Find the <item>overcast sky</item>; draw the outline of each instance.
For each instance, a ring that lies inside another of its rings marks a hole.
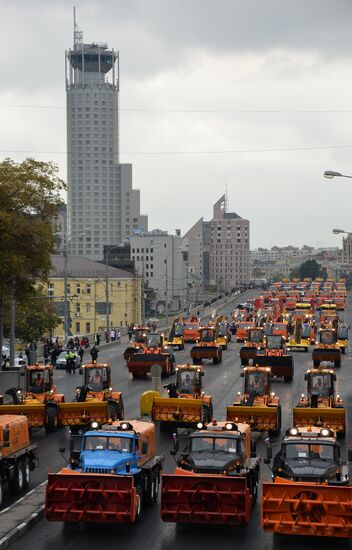
[[[109,46],[120,51],[121,82],[120,93],[120,160],[133,163],[134,187],[141,189],[142,213],[149,214],[149,227],[172,231],[180,227],[184,233],[201,217],[211,219],[213,203],[228,189],[229,208],[251,221],[251,247],[296,244],[335,246],[341,244],[341,236],[331,235],[335,226],[352,232],[352,183],[347,179],[325,180],[322,173],[328,168],[352,175],[352,38],[352,0],[106,0],[102,1],[78,0],[0,0],[0,28],[2,43],[0,50],[0,158],[11,157],[19,162],[28,156],[58,162],[62,177],[66,179],[66,137],[64,71],[64,53],[73,43],[72,5],[77,5],[77,21],[84,33],[84,42],[107,42]]]

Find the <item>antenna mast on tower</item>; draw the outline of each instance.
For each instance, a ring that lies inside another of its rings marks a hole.
[[[228,185],[229,184],[225,183],[225,209],[224,209],[226,213],[228,210]]]
[[[83,32],[79,27],[76,22],[76,8],[74,5],[73,10],[73,24],[74,22],[73,31],[74,47],[76,48],[77,45],[81,45],[83,42]]]

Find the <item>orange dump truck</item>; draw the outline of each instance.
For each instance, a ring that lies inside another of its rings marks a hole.
[[[129,420],[129,421],[109,423],[100,427],[96,423],[92,423],[92,429],[83,434],[80,450],[72,450],[68,466],[62,469],[59,473],[49,474],[46,491],[45,516],[48,520],[75,523],[81,522],[96,523],[136,523],[142,515],[143,506],[155,503],[158,498],[160,475],[165,457],[155,455],[156,441],[155,426],[152,422],[141,420]]]
[[[200,333],[199,332],[200,321],[199,321],[198,317],[192,316],[190,319],[184,322],[183,330],[183,334],[184,342],[188,342],[191,343],[196,342],[199,338]]]
[[[264,530],[279,534],[286,534],[352,538],[352,489],[350,485],[347,465],[341,462],[339,445],[334,432],[329,428],[308,427],[288,429],[281,443],[281,447],[274,459],[272,469],[274,482],[264,482],[262,496],[262,525]],[[270,463],[273,449],[268,445],[266,463]]]
[[[177,466],[173,474],[162,474],[161,509],[161,518],[166,522],[205,524],[239,525],[248,524],[250,520],[252,507],[256,500],[258,487],[260,458],[255,456],[255,452],[251,450],[250,427],[246,424],[236,424],[232,422],[218,422],[214,421],[207,425],[199,424],[197,430],[191,434],[188,450],[183,452],[177,462]],[[175,438],[175,448],[171,453],[176,455],[178,451],[178,442]]]
[[[0,509],[4,504],[5,498],[5,494],[14,495],[19,494],[28,488],[30,480],[30,472],[36,467],[38,456],[38,444],[30,444],[28,419],[24,416],[5,414],[0,416]]]

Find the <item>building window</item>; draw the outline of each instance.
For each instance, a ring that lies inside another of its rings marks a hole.
[[[76,333],[79,334],[80,332],[80,322],[76,322]]]
[[[48,297],[51,298],[54,296],[54,283],[49,283],[48,286]]]
[[[86,303],[86,311],[88,314],[91,310],[91,305],[90,303]]]
[[[90,322],[86,322],[86,334],[90,334],[91,330],[91,327]]]
[[[81,293],[81,289],[80,284],[79,282],[76,286],[76,294],[80,294]]]
[[[76,315],[80,315],[81,309],[80,303],[77,303],[76,306]]]
[[[91,294],[91,286],[92,285],[88,284],[86,286],[86,292],[87,294]]]

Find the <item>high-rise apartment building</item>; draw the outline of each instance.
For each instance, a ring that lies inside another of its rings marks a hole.
[[[242,218],[236,213],[227,212],[225,194],[213,205],[213,216],[212,220],[205,222],[202,217],[185,235],[182,243],[183,247],[188,253],[188,272],[196,276],[204,287],[217,286],[219,290],[229,290],[235,287],[248,284],[250,276],[249,261],[249,221]]]
[[[139,190],[132,190],[132,165],[119,164],[119,116],[118,109],[119,87],[119,54],[105,44],[92,43],[88,44],[83,43],[83,34],[74,23],[74,48],[66,52],[67,142],[68,188],[68,240],[71,253],[75,255],[82,255],[98,260],[103,259],[103,247],[107,244],[119,244],[131,235],[134,229],[147,229],[147,216],[140,216],[139,203]]]

